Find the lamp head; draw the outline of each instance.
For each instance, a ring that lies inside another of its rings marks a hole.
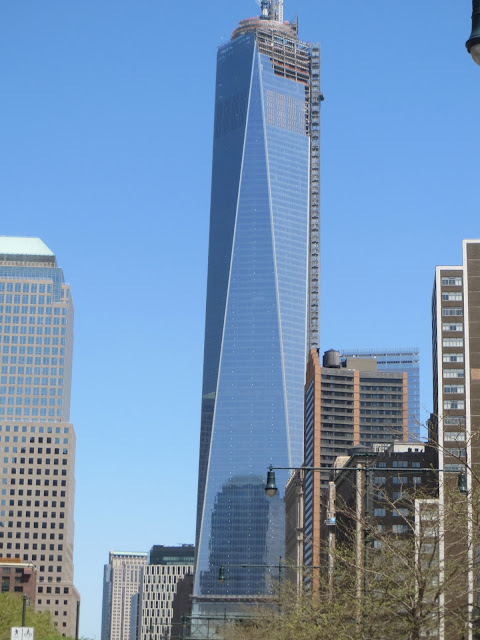
[[[476,64],[480,66],[480,0],[472,0],[472,32],[465,46],[472,57]]]
[[[270,466],[270,468],[267,474],[267,482],[265,487],[265,491],[268,497],[274,497],[277,492],[277,489],[275,477],[275,473],[272,466]]]

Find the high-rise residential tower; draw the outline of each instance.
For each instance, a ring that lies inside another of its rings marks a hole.
[[[466,471],[467,484],[470,497],[467,501],[468,523],[474,523],[478,518],[477,508],[478,501],[472,488],[478,486],[480,458],[479,438],[480,428],[480,240],[463,240],[463,260],[460,266],[437,266],[432,297],[433,395],[434,412],[432,416],[430,437],[438,447],[439,467],[439,498],[441,507],[439,511],[439,524],[441,534],[445,525],[443,515],[448,509],[448,501],[457,496],[456,492],[452,492],[449,483],[456,487],[457,473]],[[473,530],[465,521],[466,537],[464,565],[466,570],[465,581],[455,592],[468,601],[469,610],[475,615],[474,603],[477,607],[477,564],[475,560]],[[441,536],[439,547],[439,577],[440,583],[448,576],[450,559],[448,549],[451,545],[447,527],[444,540]],[[452,638],[448,614],[443,611],[448,594],[439,597],[440,613],[439,639]],[[469,623],[467,638],[477,637]]]
[[[399,371],[378,371],[375,358],[346,358],[342,364],[339,351],[331,350],[326,352],[321,367],[318,349],[310,350],[307,368],[305,391],[305,466],[326,469],[318,473],[306,473],[304,483],[304,565],[319,566],[321,550],[319,543],[322,520],[322,508],[326,503],[331,470],[340,456],[348,456],[351,448],[356,446],[371,447],[378,444],[388,444],[407,439],[408,432],[407,419],[407,373]]]
[[[36,593],[36,610],[50,612],[60,632],[73,637],[76,631],[79,596],[73,584],[75,430],[69,422],[73,335],[73,304],[69,287],[64,281],[62,270],[58,267],[55,256],[39,238],[0,237],[0,330],[1,352],[0,387],[0,453],[2,461],[0,472],[0,555],[6,558],[19,558],[37,568]]]
[[[411,348],[383,349],[340,349],[343,358],[351,357],[375,358],[377,362],[377,371],[399,371],[407,373],[408,383],[408,423],[409,437],[415,439],[420,438],[420,422],[421,418],[420,411],[420,356],[418,347]]]
[[[197,611],[213,612],[218,601],[223,615],[226,598],[231,604],[270,592],[272,573],[269,568],[240,568],[238,564],[261,565],[277,564],[284,550],[284,518],[281,494],[273,500],[265,498],[264,488],[266,466],[299,466],[303,459],[303,391],[307,348],[318,345],[319,213],[319,116],[321,96],[319,82],[319,47],[299,41],[296,24],[283,21],[283,5],[261,0],[261,17],[242,20],[229,41],[218,49],[217,64],[208,272],[197,519],[197,549],[194,594]],[[225,568],[226,580],[222,586],[216,581],[220,564]],[[286,485],[287,473],[283,473],[279,485]]]

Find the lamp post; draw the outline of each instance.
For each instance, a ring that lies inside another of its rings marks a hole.
[[[23,596],[22,609],[22,627],[26,627],[26,609],[30,602],[28,597],[24,592]]]
[[[480,65],[480,0],[472,0],[472,31],[470,36],[465,45],[469,54],[470,54],[477,65]]]

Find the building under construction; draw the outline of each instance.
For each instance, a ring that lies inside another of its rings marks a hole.
[[[264,488],[265,470],[269,464],[282,467],[301,466],[303,459],[303,402],[307,349],[319,347],[319,193],[320,149],[320,46],[298,40],[298,22],[283,21],[283,5],[262,0],[260,16],[242,20],[229,41],[218,48],[217,61],[207,295],[197,518],[197,535],[193,615],[211,619],[218,615],[244,613],[245,603],[271,597],[278,574],[278,556],[285,556],[285,522],[283,498],[288,472],[279,472],[279,494],[273,499],[266,499]],[[218,583],[219,566],[224,567],[225,581]]]

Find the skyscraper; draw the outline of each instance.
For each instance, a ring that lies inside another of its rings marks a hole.
[[[218,48],[217,63],[209,250],[197,517],[197,550],[194,595],[197,611],[215,612],[215,602],[226,600],[236,602],[270,592],[272,575],[269,568],[238,568],[237,564],[276,565],[284,550],[284,519],[281,496],[266,500],[263,489],[267,465],[298,466],[303,462],[303,391],[307,348],[318,345],[319,195],[319,114],[321,97],[319,82],[319,47],[299,41],[296,24],[283,22],[283,7],[263,0],[260,17],[241,21],[230,41]],[[217,583],[219,564],[224,565],[227,578],[223,586]],[[279,485],[286,486],[287,472],[281,473]]]
[[[457,484],[457,472],[466,471],[468,488],[472,488],[472,477],[478,476],[479,455],[478,450],[478,437],[480,422],[480,342],[479,337],[480,315],[479,310],[480,288],[480,240],[463,240],[463,262],[461,266],[437,266],[432,297],[433,396],[434,411],[432,416],[430,437],[438,447],[439,485],[439,522],[440,532],[445,531],[445,536],[440,538],[439,549],[439,582],[448,581],[451,558],[448,550],[452,548],[449,532],[445,530],[444,507],[452,499],[448,483]],[[454,589],[459,598],[458,609],[466,603],[461,601],[463,597],[472,607],[474,600],[474,546],[469,527],[465,542],[461,541],[455,549],[456,557],[465,544],[463,564],[465,568],[464,583]],[[440,618],[439,638],[451,637],[449,617],[444,608],[451,594],[439,598]],[[475,522],[476,514],[475,500],[468,500],[469,522]],[[472,639],[472,632],[470,628],[467,637]]]
[[[102,612],[101,640],[137,640],[138,626],[140,616],[139,599],[139,593],[143,577],[143,568],[147,565],[148,557],[147,552],[123,552],[109,551],[109,562],[104,568]]]
[[[73,337],[73,304],[69,287],[64,281],[62,270],[58,267],[55,256],[39,238],[0,237],[0,336],[1,344],[0,397],[0,452],[2,459],[0,470],[0,555],[7,558],[18,558],[34,564],[37,570],[36,595],[36,610],[50,611],[60,632],[73,637],[76,631],[78,594],[73,584],[75,430],[69,422]]]
[[[420,438],[420,356],[418,347],[412,348],[382,349],[340,349],[343,358],[352,357],[375,358],[377,362],[377,369],[380,371],[403,371],[407,373],[408,381],[408,423],[409,437],[414,438]]]
[[[190,612],[189,593],[184,594],[183,600],[184,610],[180,612],[179,620],[174,626],[173,622],[174,610],[174,604],[178,591],[178,586],[182,584],[185,577],[190,576],[192,579],[194,556],[194,545],[183,545],[167,547],[161,545],[153,546],[149,555],[148,564],[143,568],[140,586],[139,622],[137,633],[137,640],[158,640],[162,638],[183,638],[182,632],[181,617]]]

